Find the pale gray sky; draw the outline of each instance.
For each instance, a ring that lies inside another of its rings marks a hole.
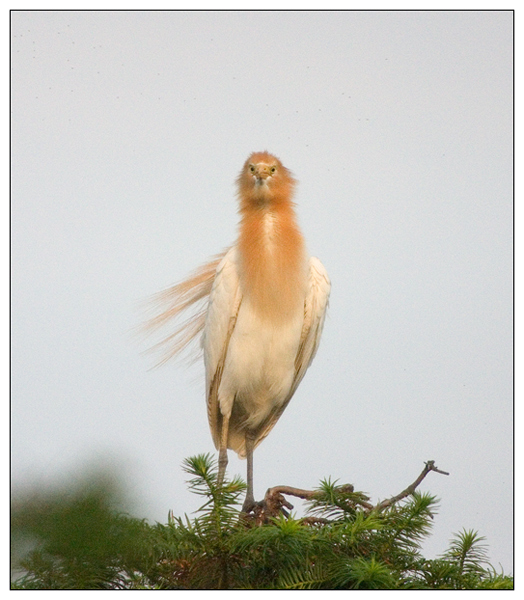
[[[12,12],[12,473],[15,484],[74,476],[87,461],[98,460],[118,463],[140,505],[138,515],[165,522],[170,509],[177,515],[197,509],[200,500],[188,492],[180,465],[185,457],[214,450],[207,424],[202,366],[169,365],[156,371],[131,331],[140,321],[139,301],[179,280],[235,240],[237,221],[234,180],[250,151],[267,150],[279,156],[300,182],[296,199],[299,217],[310,251],[322,260],[332,278],[332,295],[322,343],[314,363],[279,423],[255,454],[255,495],[260,498],[267,487],[282,484],[312,489],[324,476],[352,483],[375,501],[397,493],[413,481],[429,458],[451,476],[429,475],[421,487],[442,499],[426,554],[442,553],[454,531],[472,527],[488,538],[492,563],[512,572],[512,12],[447,12]],[[245,476],[245,463],[231,455],[228,473]]]

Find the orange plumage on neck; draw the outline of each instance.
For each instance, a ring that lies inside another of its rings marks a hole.
[[[238,247],[241,264],[240,277],[242,292],[260,315],[267,319],[277,322],[290,317],[298,310],[302,310],[306,288],[307,266],[304,240],[298,226],[292,198],[296,181],[278,159],[267,153],[254,153],[246,162],[238,179],[241,218]]]

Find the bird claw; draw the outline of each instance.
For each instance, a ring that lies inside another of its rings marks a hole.
[[[288,502],[282,494],[278,493],[273,493],[269,489],[262,501],[255,501],[253,497],[246,497],[240,513],[258,526],[269,523],[270,519],[278,517],[282,514],[288,519],[290,513],[286,509],[293,510],[293,506]]]

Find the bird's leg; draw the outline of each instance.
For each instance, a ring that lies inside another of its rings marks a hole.
[[[253,488],[253,463],[254,441],[254,437],[252,433],[248,431],[245,438],[247,463],[247,488],[246,495],[241,512],[247,513],[253,508],[255,504]]]
[[[227,448],[228,437],[229,415],[225,416],[223,414],[222,423],[221,434],[219,452],[219,459],[218,463],[219,467],[218,476],[217,482],[218,486],[222,486],[228,461]]]

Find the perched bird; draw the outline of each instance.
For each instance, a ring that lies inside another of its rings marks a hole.
[[[177,354],[200,335],[205,360],[208,417],[213,441],[219,452],[218,484],[222,484],[228,460],[226,451],[231,448],[242,458],[247,457],[247,490],[243,511],[248,512],[255,504],[253,492],[253,451],[272,429],[291,399],[317,351],[323,326],[330,289],[330,281],[321,261],[307,255],[304,240],[299,229],[292,199],[296,181],[278,158],[266,152],[256,152],[248,158],[237,180],[241,219],[237,242],[185,281],[159,294],[156,298],[163,310],[149,323],[153,328],[160,327],[187,309],[201,305],[199,310],[163,342],[167,352],[165,359]]]

